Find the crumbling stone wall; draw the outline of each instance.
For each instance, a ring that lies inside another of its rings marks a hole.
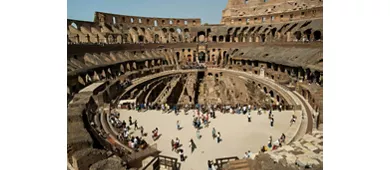
[[[227,6],[222,12],[222,17],[221,24],[230,25],[249,25],[263,23],[272,23],[285,22],[315,18],[322,18],[322,1],[302,0],[293,0],[289,1],[281,0],[268,0],[267,2],[259,0],[229,0]]]
[[[112,158],[105,159],[98,162],[97,162],[90,167],[89,170],[126,170],[126,169],[122,164],[122,160],[120,158],[116,157],[110,157]]]
[[[91,165],[101,160],[108,158],[109,154],[108,156],[107,151],[103,150],[88,148],[89,149],[80,150],[76,152],[72,155],[73,168],[76,170],[88,170]]]

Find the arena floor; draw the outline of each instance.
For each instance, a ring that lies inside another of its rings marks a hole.
[[[192,125],[193,115],[193,111],[189,111],[189,115],[184,115],[183,111],[177,117],[173,112],[168,114],[157,111],[138,112],[131,110],[123,110],[119,109],[121,120],[125,120],[128,125],[128,118],[131,114],[133,121],[138,120],[138,127],[143,126],[145,133],[149,133],[145,139],[149,144],[157,143],[158,150],[162,151],[162,155],[179,158],[178,154],[171,150],[171,139],[179,138],[185,155],[187,158],[181,165],[181,170],[194,170],[207,169],[207,160],[215,160],[215,158],[237,156],[242,159],[245,152],[249,150],[253,153],[258,152],[262,145],[266,145],[270,136],[272,136],[274,141],[283,133],[287,131],[289,127],[289,122],[293,111],[281,111],[283,112],[274,111],[274,127],[270,128],[270,123],[268,118],[268,114],[257,115],[252,110],[252,122],[248,123],[246,115],[238,114],[223,114],[216,111],[216,119],[210,119],[211,122],[208,128],[204,128],[200,130],[202,137],[199,141],[196,137],[196,130]],[[220,132],[222,140],[219,144],[213,139],[211,131],[214,126],[217,132]],[[151,135],[152,130],[157,127],[162,135],[157,141],[153,141]],[[192,154],[189,146],[189,141],[192,138],[197,146],[197,148]],[[183,128],[180,131],[176,129],[176,121],[180,119],[180,123]],[[138,130],[132,135],[140,135],[140,131]]]

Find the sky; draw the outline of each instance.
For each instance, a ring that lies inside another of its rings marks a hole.
[[[219,24],[222,17],[222,10],[227,6],[227,0],[67,0],[67,18],[71,19],[87,21],[93,21],[95,11],[111,13],[116,14],[137,16],[169,18],[201,18],[202,24],[206,23],[213,24]]]

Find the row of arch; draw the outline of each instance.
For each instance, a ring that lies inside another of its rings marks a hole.
[[[158,19],[160,20],[154,19],[143,18],[123,17],[125,16],[121,17],[113,16],[112,19],[112,24],[121,24],[125,23],[138,24],[142,24],[158,26],[159,24],[164,25],[189,25],[189,23],[192,23],[193,26],[197,25],[199,22],[200,21],[192,20],[188,20],[178,19],[174,20],[170,19]],[[104,20],[100,21],[103,22],[104,22]]]
[[[272,30],[267,34],[262,33],[260,34],[242,34],[242,33],[235,35],[214,35],[209,38],[204,35],[203,33],[199,33],[198,35],[198,39],[196,39],[200,42],[205,42],[209,39],[209,41],[214,42],[266,42],[271,40],[274,41],[275,39],[279,39],[281,41],[299,41],[303,40],[308,41],[321,41],[322,39],[322,34],[320,30],[315,30],[313,33],[311,29],[306,30],[302,32],[300,31],[295,31],[291,36],[291,33],[287,33],[285,34],[287,35],[283,36],[281,34],[276,32],[276,28]]]

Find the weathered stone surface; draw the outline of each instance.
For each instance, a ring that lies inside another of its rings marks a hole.
[[[89,170],[125,170],[127,169],[123,166],[122,165],[122,160],[116,157],[110,157],[112,158],[105,159],[98,162],[90,166]]]
[[[91,148],[87,148],[87,149],[80,150],[75,152],[72,156],[73,168],[74,166],[75,170],[88,170],[91,165],[99,161],[107,158],[107,151],[103,150],[100,150]]]
[[[126,99],[135,99],[139,102],[150,102],[176,104],[248,104],[262,106],[279,103],[294,105],[297,110],[302,107],[294,104],[293,100],[280,89],[279,85],[289,85],[307,100],[313,110],[315,126],[322,131],[323,116],[322,109],[323,50],[322,46],[323,34],[322,1],[300,0],[289,1],[279,0],[270,0],[266,2],[257,0],[228,0],[226,8],[222,12],[221,24],[202,24],[200,18],[162,18],[131,16],[97,12],[93,22],[68,19],[67,28],[68,53],[67,62],[67,71],[68,125],[67,129],[68,151],[68,161],[79,169],[116,169],[124,169],[119,158],[107,158],[106,151],[94,149],[92,137],[86,129],[90,130],[86,118],[95,112],[98,106],[109,103],[118,97]],[[302,139],[270,153],[256,155],[254,165],[263,169],[295,169],[295,162],[304,165],[309,164],[322,169],[323,135],[321,131],[313,131],[313,135],[305,135]],[[213,69],[213,67],[223,68],[261,77],[277,84],[271,85],[264,82],[260,83],[248,77]],[[192,68],[195,63],[209,68],[196,69]],[[167,73],[173,71],[179,71],[174,76]],[[286,135],[297,141],[300,137],[292,138],[296,135]],[[299,130],[299,126],[292,126],[292,130]],[[129,87],[129,93],[124,92],[125,87]],[[99,81],[104,83],[94,87]],[[186,72],[188,68],[195,70]],[[96,129],[104,130],[103,126]],[[204,77],[197,71],[203,72]],[[297,134],[289,132],[285,134]]]

